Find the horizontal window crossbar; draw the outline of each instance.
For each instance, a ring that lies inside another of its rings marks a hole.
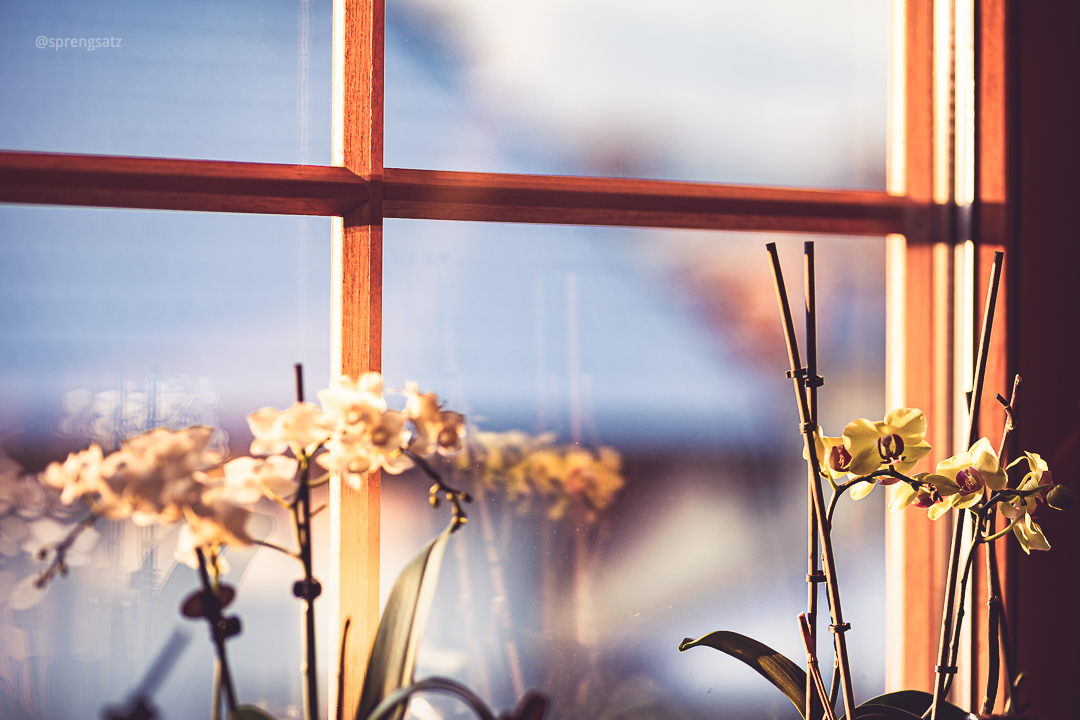
[[[474,173],[386,168],[384,172],[384,217],[531,223],[804,232],[880,235],[903,232],[914,206],[905,199],[874,191],[828,191],[633,179]]]
[[[344,168],[255,163],[40,153],[0,152],[0,201],[9,203],[200,211],[303,215],[343,215],[367,202],[370,192],[369,182]]]
[[[382,193],[384,217],[499,222],[774,231],[879,235],[905,232],[922,214],[910,201],[877,191],[814,190],[633,179],[475,173],[387,168],[375,194]],[[330,216],[344,215],[366,203],[373,195],[369,180],[340,167],[19,152],[0,152],[0,202],[28,204]]]

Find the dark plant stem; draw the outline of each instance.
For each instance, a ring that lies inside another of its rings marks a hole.
[[[451,532],[455,532],[468,521],[461,503],[473,501],[470,495],[447,484],[442,477],[426,459],[408,449],[402,449],[403,454],[410,458],[433,482],[430,491],[431,505],[437,507],[441,499],[440,494],[452,505],[454,528]]]
[[[211,716],[211,720],[220,720],[220,710],[222,691],[222,680],[221,663],[220,658],[215,657],[213,672],[211,695],[212,699]]]
[[[827,521],[831,524],[837,502],[844,491],[861,482],[874,482],[874,478],[887,476],[912,484],[919,484],[915,480],[897,471],[891,466],[884,469],[876,471],[868,475],[854,478],[840,485],[836,485],[830,500],[827,516]]]
[[[988,588],[987,617],[988,662],[986,688],[980,710],[981,714],[988,715],[992,714],[996,701],[999,683],[1000,667],[1000,628],[1005,619],[998,570],[997,556],[992,544],[987,542],[986,553],[986,572]],[[998,453],[999,461],[1003,467],[1006,463],[1005,452],[1007,448],[1007,441],[1014,427],[1014,410],[1021,378],[1016,374],[1010,396],[1007,402],[998,394],[997,398],[1004,407],[1006,418]],[[986,525],[986,534],[992,532],[995,525],[996,510],[992,507],[987,514]],[[1010,699],[1013,679],[1009,671],[1010,663],[1006,662],[1006,695]]]
[[[225,648],[226,632],[226,621],[221,615],[218,595],[210,579],[205,555],[201,547],[196,547],[196,553],[199,564],[199,574],[202,587],[202,599],[204,614],[210,626],[215,646],[220,669],[220,682],[225,694],[227,707],[230,713],[235,712],[237,705],[235,694]],[[219,697],[215,692],[215,703]]]
[[[50,563],[34,582],[34,586],[39,589],[45,587],[56,574],[65,575],[67,571],[66,554],[84,530],[93,527],[99,515],[92,510],[90,514],[71,528],[64,538],[54,549],[54,554]],[[41,550],[42,555],[46,554],[46,550]]]
[[[317,670],[314,602],[319,593],[319,586],[313,575],[311,540],[311,522],[309,512],[309,493],[308,480],[309,470],[306,457],[301,464],[301,481],[296,503],[293,512],[299,539],[300,557],[304,570],[304,579],[298,593],[294,590],[305,602],[305,628],[304,701],[307,720],[318,720],[318,677]]]
[[[828,698],[828,704],[830,708],[834,708],[838,695],[840,677],[838,663],[838,659],[834,655],[834,660]]]
[[[973,537],[963,565],[964,569],[959,586],[959,596],[957,601],[956,618],[950,645],[949,661],[952,666],[956,666],[959,650],[961,629],[966,612],[965,607],[966,592],[969,585],[970,573],[979,545],[983,543],[984,536],[981,534],[982,518],[972,513]],[[951,687],[954,675],[950,675],[946,680],[944,691],[947,695]],[[986,543],[989,548],[991,543]]]
[[[321,587],[313,574],[309,474],[309,457],[304,453],[300,458],[298,492],[290,507],[299,550],[299,557],[304,569],[304,579],[294,586],[294,594],[305,601],[305,652],[303,693],[306,720],[318,720],[318,680],[316,650],[316,630],[314,602],[321,592]],[[304,402],[304,394],[302,364],[296,363],[295,368],[297,402]]]
[[[836,506],[840,498],[846,490],[861,482],[873,482],[864,477],[860,477],[836,486],[830,500],[826,518],[831,527],[831,525]]]
[[[957,579],[964,519],[964,512],[956,512],[944,601],[934,696],[930,711],[931,720],[938,720],[940,704],[944,699],[948,677],[956,673],[955,668],[948,664],[955,608]],[[995,255],[982,325],[980,345],[976,363],[975,382],[970,402],[967,447],[972,446],[977,438],[981,399],[985,378],[987,358],[992,331],[1002,267],[1003,253],[999,251]]]
[[[789,357],[790,370],[800,414],[800,427],[808,460],[808,480],[811,487],[813,515],[819,522],[821,543],[824,555],[824,568],[832,623],[830,628],[835,635],[835,641],[847,717],[855,717],[855,706],[845,632],[851,626],[844,624],[829,523],[825,520],[826,512],[821,483],[821,475],[816,449],[815,435],[817,428],[810,418],[810,408],[805,389],[806,369],[801,367],[792,317],[775,243],[768,243],[767,248],[771,259],[778,302],[780,309]]]
[[[351,623],[351,618],[346,618],[343,625],[341,636],[341,642],[339,650],[337,697],[344,698],[344,688],[346,676],[346,651],[348,635]],[[344,707],[344,703],[339,701],[337,704],[335,720],[343,720]]]
[[[1016,667],[1012,652],[1012,646],[1009,635],[1007,617],[1004,606],[1002,606],[999,619],[999,630],[1001,637],[1002,658],[1007,683],[1005,689],[1005,705],[1003,709],[1006,714],[1012,713],[1017,705],[1017,694],[1020,678],[1016,671]]]
[[[1002,604],[997,574],[996,553],[991,543],[986,546],[986,571],[988,580],[987,627],[988,649],[987,680],[983,699],[980,710],[981,715],[990,715],[995,705],[1000,671],[1000,645],[999,624],[1002,619]],[[990,513],[989,526],[993,527],[994,513]]]

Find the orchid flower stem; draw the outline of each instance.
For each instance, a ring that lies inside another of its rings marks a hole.
[[[834,661],[829,693],[828,700],[830,707],[834,707],[838,696],[840,677],[838,663],[838,657],[834,655]]]
[[[951,665],[955,665],[958,657],[960,637],[965,610],[964,605],[966,594],[970,579],[970,572],[979,545],[987,544],[988,552],[992,553],[992,542],[1007,534],[1018,521],[1014,520],[1003,530],[988,536],[982,535],[979,525],[990,522],[977,513],[972,513],[972,517],[976,525],[975,534],[965,560],[963,574],[960,581],[956,619],[950,646],[949,661]],[[952,682],[952,675],[946,681],[944,691],[947,695]],[[996,669],[994,669],[994,694],[996,694]],[[988,681],[988,694],[991,687]],[[987,709],[983,714],[989,714]],[[991,603],[995,602],[992,597]]]
[[[876,471],[868,475],[854,478],[846,482],[836,486],[830,501],[827,518],[830,527],[837,502],[844,491],[861,482],[873,482],[875,478],[887,476],[910,483],[916,482],[905,475],[898,472],[891,467]]]
[[[213,673],[211,695],[212,699],[211,714],[211,720],[220,720],[220,714],[222,695],[222,680],[221,663],[220,658],[215,658]]]
[[[938,711],[946,693],[947,680],[954,672],[949,660],[956,595],[956,585],[964,521],[964,512],[956,512],[945,591],[934,696],[929,712],[931,720],[939,720]],[[969,408],[967,446],[973,445],[978,434],[981,399],[985,381],[986,370],[1004,254],[998,250],[995,254],[984,313],[979,349],[976,362],[975,380]]]
[[[970,582],[970,572],[980,544],[985,541],[980,535],[980,518],[972,513],[974,528],[973,538],[964,562],[964,568],[960,583],[956,619],[950,646],[949,661],[951,665],[955,666],[959,652],[960,636],[965,612],[965,604],[966,592]],[[947,695],[952,682],[953,674],[946,679],[945,691]]]
[[[1005,714],[1013,713],[1017,701],[1016,694],[1020,679],[1017,674],[1015,662],[1012,652],[1012,646],[1009,635],[1009,628],[1004,606],[1002,604],[1000,611],[998,628],[1001,638],[1002,657],[1006,679],[1005,694],[1005,706],[1003,710]]]
[[[957,660],[962,622],[965,614],[964,605],[967,587],[970,583],[970,573],[979,545],[987,544],[988,552],[992,552],[992,542],[1008,533],[1017,522],[1013,520],[1008,527],[1001,531],[988,536],[982,536],[979,525],[987,521],[973,513],[972,516],[975,522],[975,534],[965,560],[964,570],[960,584],[956,623],[953,633],[950,652],[950,663],[955,664]],[[946,693],[951,685],[951,676],[946,685]]]
[[[296,553],[273,543],[252,539],[252,544],[274,550],[294,558],[296,559],[300,559],[300,555]]]
[[[294,585],[293,593],[305,601],[305,651],[303,694],[305,720],[318,720],[318,679],[316,653],[316,627],[314,609],[314,601],[321,592],[321,587],[313,575],[311,523],[309,478],[311,455],[305,452],[299,454],[298,476],[299,480],[297,494],[291,505],[292,518],[299,551],[299,557],[304,569],[304,579]],[[297,402],[304,402],[303,367],[298,362],[295,366]]]
[[[450,486],[444,480],[439,472],[435,470],[427,460],[408,449],[403,449],[402,453],[411,459],[434,483],[430,492],[433,507],[437,506],[440,492],[451,504],[453,513],[454,527],[454,532],[467,522],[467,518],[462,506],[462,502],[471,502],[471,496],[467,493]]]
[[[792,379],[800,414],[800,428],[808,461],[808,480],[812,501],[814,524],[819,527],[824,560],[824,571],[832,623],[830,629],[834,631],[847,718],[855,717],[855,705],[845,632],[849,627],[843,620],[838,582],[830,530],[821,484],[821,475],[816,449],[816,423],[812,420],[805,379],[816,384],[817,378],[806,378],[807,370],[801,366],[792,317],[775,243],[770,243],[766,246],[771,258],[774,281],[788,350],[790,367],[789,375]]]
[[[987,536],[980,541],[984,543],[990,543],[1008,534],[1017,523],[1020,520],[1018,518],[1012,520],[1007,527],[1000,531],[991,535]]]
[[[199,564],[199,575],[202,586],[202,599],[205,616],[210,626],[212,637],[214,641],[220,670],[220,684],[224,690],[226,702],[230,714],[235,712],[237,705],[236,698],[226,654],[225,643],[225,623],[221,615],[216,583],[212,584],[208,573],[206,557],[201,547],[196,547],[195,551]],[[219,703],[219,695],[215,695],[214,701]]]
[[[299,469],[300,477],[299,489],[296,500],[292,506],[292,515],[299,553],[295,555],[303,565],[305,578],[294,586],[294,594],[305,601],[305,655],[303,692],[305,720],[318,720],[318,699],[314,601],[319,593],[319,586],[313,575],[310,514],[308,510],[310,501],[307,483],[308,468],[306,455],[301,460]]]
[[[1015,518],[1002,533],[996,533],[986,538],[986,570],[988,597],[987,608],[987,650],[988,654],[986,686],[980,710],[981,715],[991,715],[995,706],[1001,668],[1001,633],[1005,617],[998,570],[997,555],[992,543],[1001,534],[1007,533],[1017,523]],[[1010,433],[1015,429],[1014,415],[1021,375],[1016,374],[1008,401],[998,395],[997,399],[1004,407],[1005,421],[998,450],[999,463],[1004,466],[1006,462],[1005,454]],[[1005,662],[1006,676],[1006,703],[1011,703],[1013,679],[1011,675],[1011,662]],[[985,520],[987,531],[995,527],[995,506],[988,503],[990,507]]]
[[[860,482],[868,482],[868,479],[860,477],[839,485],[835,488],[831,497],[827,514],[827,520],[831,527],[832,520],[836,506],[844,491]]]
[[[100,515],[92,508],[90,514],[81,521],[72,527],[62,541],[56,545],[53,557],[48,566],[43,570],[34,584],[39,589],[47,585],[56,574],[65,574],[67,569],[66,562],[66,554],[84,530],[92,527]]]

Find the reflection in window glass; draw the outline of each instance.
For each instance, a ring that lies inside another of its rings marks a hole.
[[[386,222],[384,371],[391,386],[411,379],[445,397],[448,408],[468,413],[473,440],[483,432],[552,433],[554,446],[613,447],[621,456],[625,484],[606,508],[572,504],[562,509],[506,477],[482,486],[475,472],[450,471],[477,496],[468,525],[451,540],[435,610],[420,654],[420,673],[451,674],[475,688],[497,707],[510,707],[523,689],[538,688],[553,694],[556,717],[606,717],[625,710],[629,717],[797,717],[794,707],[752,671],[710,649],[678,654],[679,641],[720,629],[741,631],[798,660],[803,657],[795,622],[805,597],[805,468],[765,244],[776,240],[789,273],[789,287],[799,288],[803,237],[751,234],[392,221]],[[884,247],[878,238],[818,238],[822,424],[833,435],[854,417],[882,417],[884,410]],[[859,699],[880,693],[884,653],[883,493],[839,506],[836,540]],[[423,508],[425,483],[408,475],[383,478],[384,586],[446,518]]]
[[[29,475],[93,441],[110,450],[123,438],[155,427],[206,424],[217,428],[214,444],[234,456],[246,454],[251,439],[244,414],[263,406],[287,407],[293,396],[292,363],[304,362],[312,391],[329,381],[329,219],[101,210],[0,207],[0,448],[5,453],[0,469],[6,476],[17,464]],[[86,510],[51,502],[45,509],[19,501],[0,518],[0,716],[18,718],[15,706],[36,720],[81,720],[127,698],[177,625],[184,625],[193,637],[154,699],[164,718],[208,717],[213,654],[205,627],[181,620],[179,602],[199,586],[195,572],[173,559],[179,528],[98,521],[96,543],[67,577],[54,581],[43,602],[24,611],[12,608],[12,584],[42,568],[27,551],[31,541],[56,533],[52,521],[75,522]],[[230,553],[227,581],[239,587],[235,610],[242,618],[244,632],[230,643],[238,694],[244,702],[260,702],[281,718],[298,716],[300,704],[301,609],[289,590],[302,571],[296,562],[267,550]],[[291,527],[285,514],[260,504],[253,531],[283,545],[291,544]],[[319,527],[315,547],[327,548],[325,527]],[[326,578],[325,552],[319,574]]]
[[[823,187],[884,188],[888,40],[886,0],[836,0],[808,3],[792,0],[651,3],[604,0],[528,3],[493,0],[388,0],[386,11],[386,165],[453,170],[635,177]]]
[[[130,0],[52,0],[29,3],[3,3],[0,15],[0,149],[296,163],[329,164],[331,4],[328,0],[250,0],[169,2]]]

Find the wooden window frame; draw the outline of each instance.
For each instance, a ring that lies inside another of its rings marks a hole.
[[[975,277],[981,277],[994,250],[1007,246],[1016,259],[1021,249],[1016,218],[1015,82],[1016,34],[1005,20],[1017,12],[1017,0],[966,0],[974,3],[974,197],[970,204],[956,202],[957,136],[955,28],[943,29],[961,0],[892,0],[892,67],[888,191],[838,191],[648,180],[456,172],[383,168],[383,98],[384,0],[335,0],[333,27],[333,159],[331,167],[0,151],[0,203],[332,216],[333,376],[381,369],[382,219],[399,218],[888,236],[888,403],[921,407],[937,422],[931,430],[936,460],[953,452],[959,388],[956,359],[966,341],[955,329],[967,327],[955,308],[964,307],[955,249],[973,238]],[[355,706],[367,653],[377,625],[379,597],[379,477],[376,472],[358,492],[334,480],[331,486],[331,575],[328,597],[332,628],[327,667],[336,668],[342,622],[352,620],[346,654],[348,677],[330,679],[332,718],[338,705]],[[940,567],[944,562],[949,530],[945,523],[931,524],[914,512],[887,520],[887,579],[890,618],[888,637],[887,687],[931,689],[941,604]],[[1013,315],[999,320],[987,386],[992,393],[1005,386],[1006,370],[1017,366]],[[1001,413],[988,412],[984,431],[994,437],[1000,431]],[[1017,598],[1017,573],[1007,551],[1001,555]],[[1006,299],[1023,279],[1012,269]]]

